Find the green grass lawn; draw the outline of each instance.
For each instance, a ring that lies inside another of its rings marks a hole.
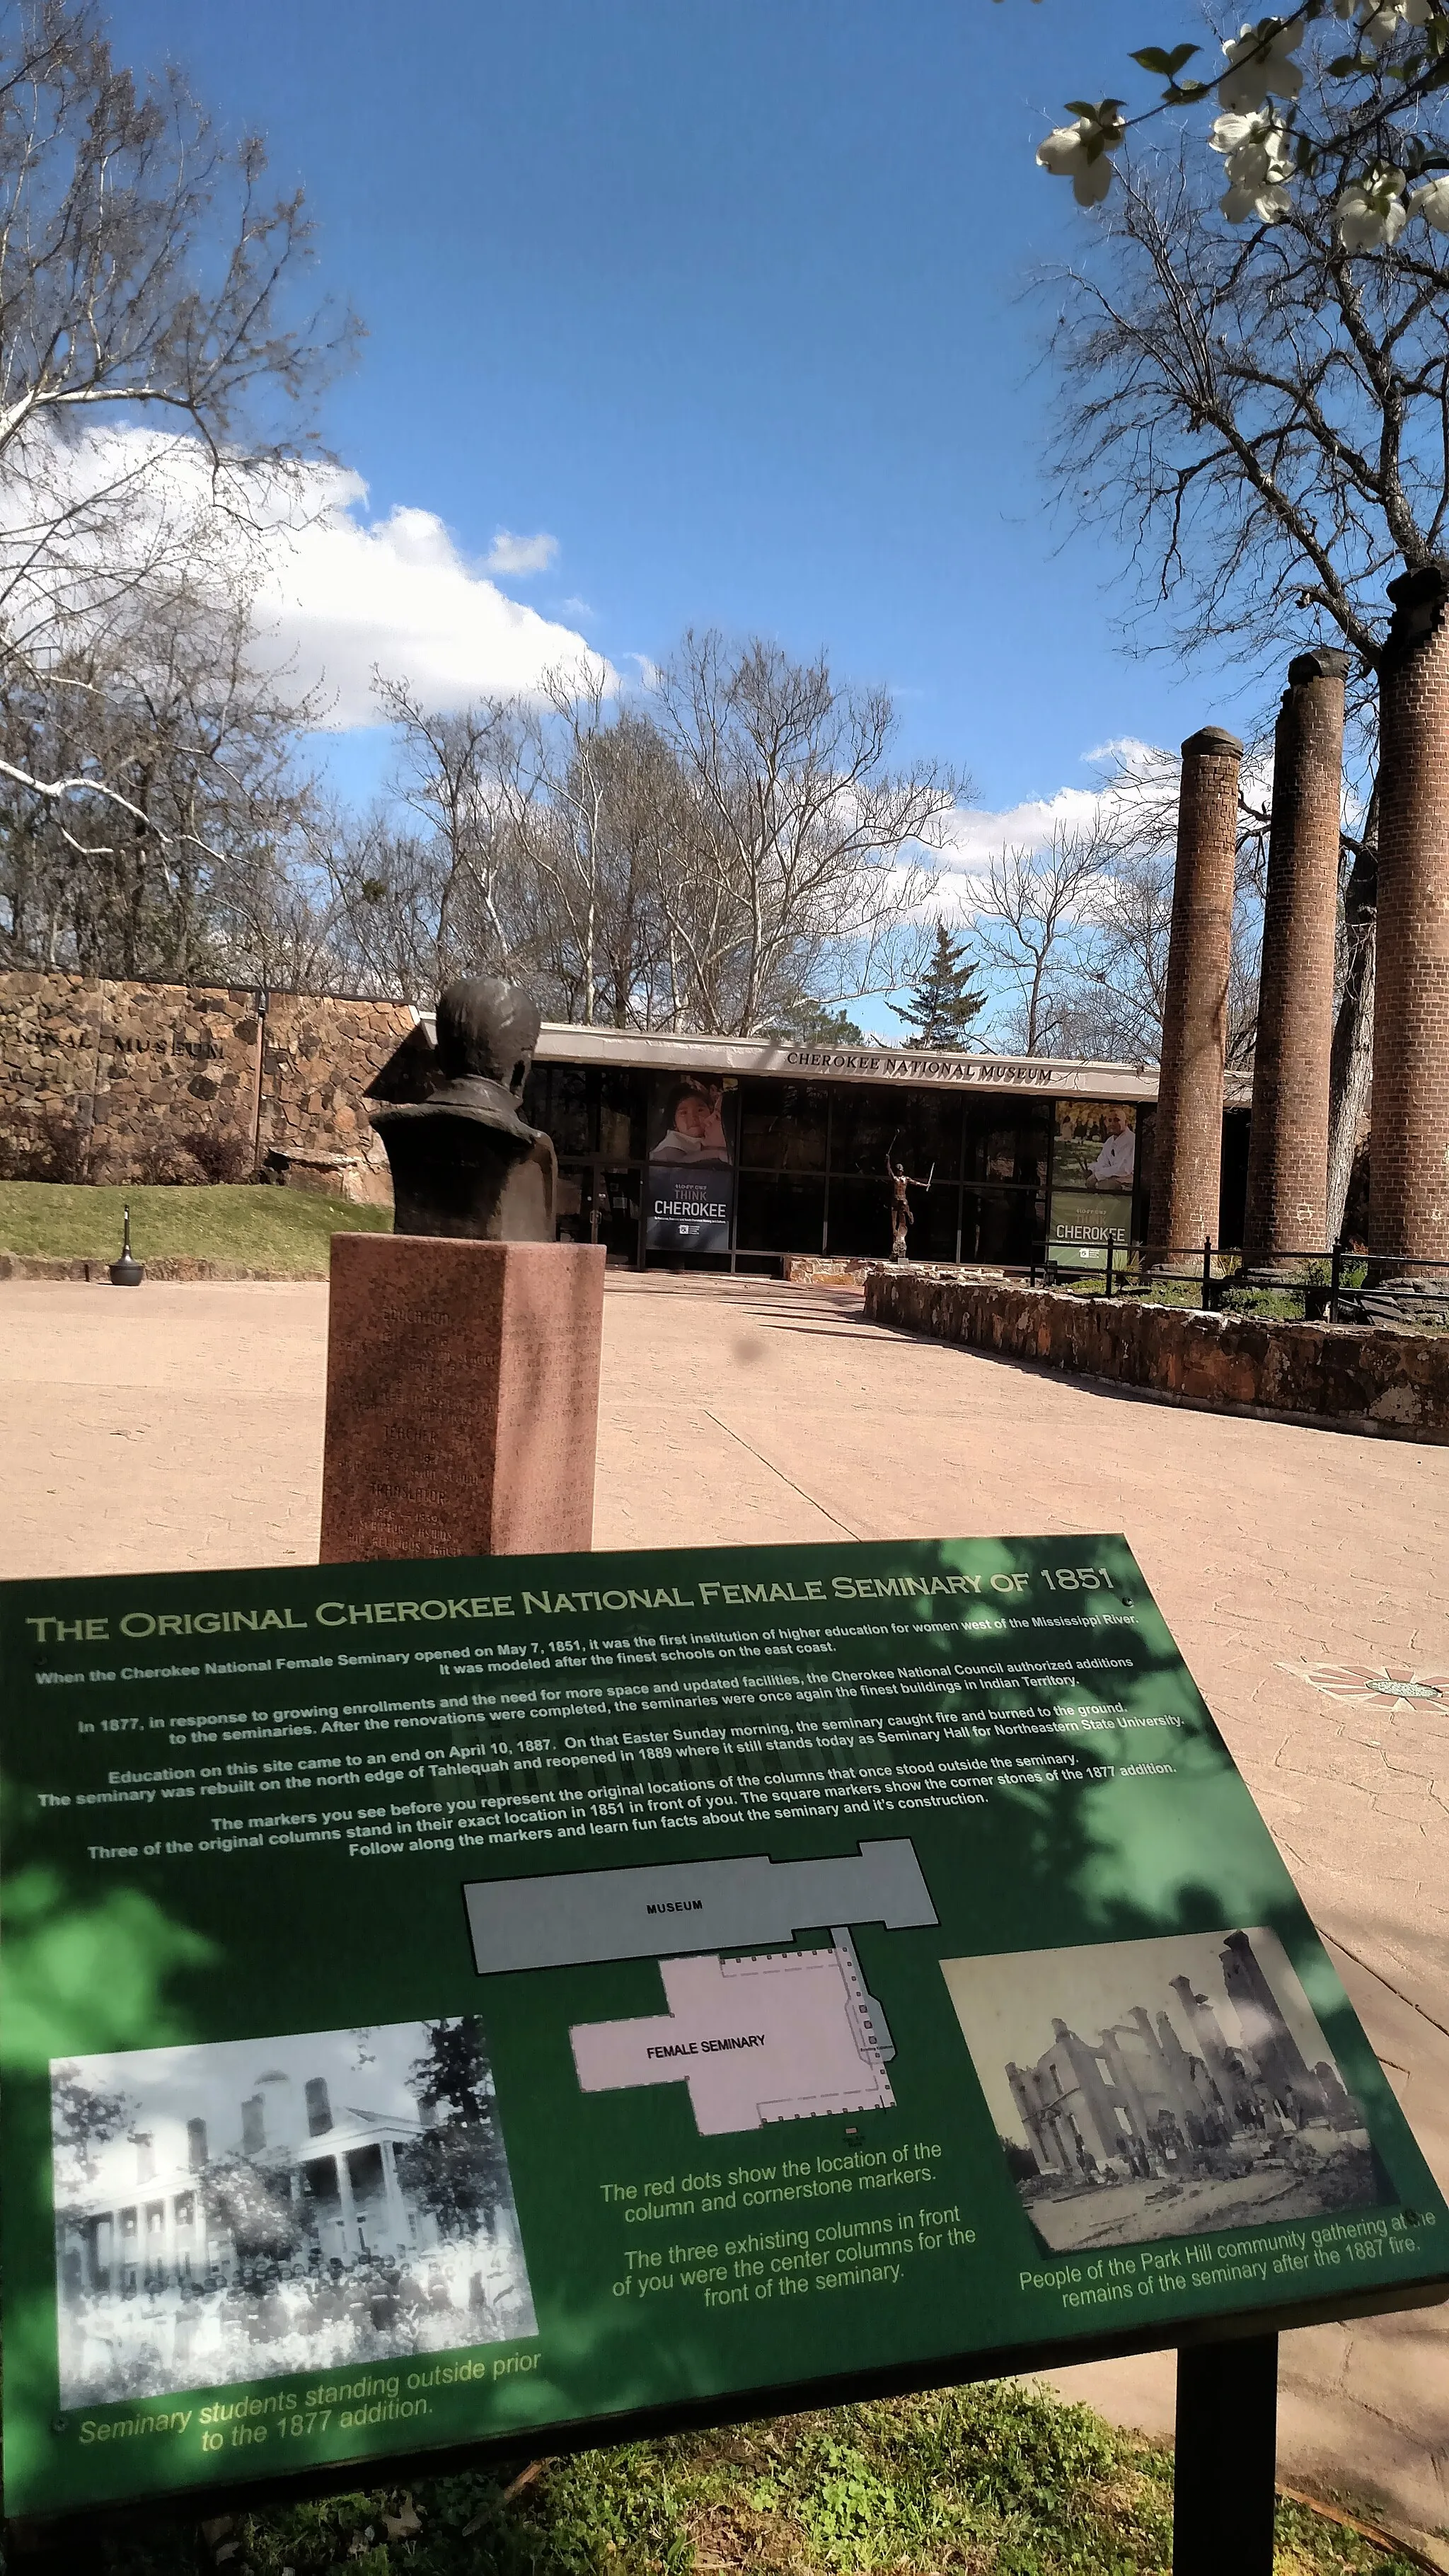
[[[1171,2561],[1171,2458],[1163,2447],[1112,2429],[1088,2411],[1009,2382],[621,2448],[546,2465],[511,2495],[509,2476],[467,2475],[234,2517],[199,2548],[194,2527],[158,2524],[115,2532],[93,2564],[107,2576],[192,2576],[220,2551],[234,2576],[495,2576],[877,2576],[945,2576],[1165,2576]],[[1410,2576],[1411,2564],[1293,2502],[1279,2501],[1274,2576]]]
[[[137,1186],[131,1188],[36,1182],[0,1182],[0,1251],[59,1258],[116,1258],[121,1242],[123,1204],[131,1206],[133,1252],[142,1263],[172,1254],[203,1258],[296,1276],[326,1276],[330,1235],[343,1230],[391,1230],[390,1210],[348,1203],[299,1190],[258,1185]]]

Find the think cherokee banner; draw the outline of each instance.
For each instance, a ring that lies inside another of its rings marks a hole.
[[[737,1092],[721,1078],[688,1075],[655,1084],[650,1118],[647,1173],[646,1248],[652,1251],[668,1251],[691,1257],[729,1252],[734,1183],[733,1163]]]

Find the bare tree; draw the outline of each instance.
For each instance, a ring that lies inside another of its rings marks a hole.
[[[444,848],[427,836],[403,829],[385,805],[359,818],[339,817],[334,831],[321,843],[320,855],[331,897],[330,909],[346,985],[368,995],[395,995],[418,1006],[429,1004],[452,974],[476,963],[472,956],[451,952],[438,940],[439,921],[449,873]]]
[[[1423,565],[1444,544],[1449,478],[1449,243],[1422,223],[1366,252],[1348,248],[1333,211],[1341,173],[1331,151],[1300,175],[1282,221],[1235,231],[1210,206],[1197,162],[1163,160],[1125,171],[1094,256],[1062,279],[1055,346],[1065,385],[1057,464],[1061,492],[1086,520],[1114,515],[1130,547],[1146,600],[1172,610],[1172,650],[1225,645],[1266,680],[1290,647],[1323,638],[1348,645],[1359,663],[1350,691],[1351,804],[1368,819],[1344,837],[1344,925],[1334,1069],[1331,1217],[1337,1223],[1367,1082],[1376,887],[1376,683],[1387,623],[1386,584],[1398,569]],[[1352,120],[1358,132],[1372,106],[1381,162],[1411,166],[1424,149],[1444,149],[1444,97],[1418,94],[1407,110],[1389,58],[1366,55]]]
[[[225,513],[233,548],[252,526],[251,494],[262,476],[269,494],[305,449],[309,402],[356,335],[350,315],[293,311],[293,286],[310,253],[301,193],[267,199],[264,150],[255,136],[224,144],[174,70],[142,87],[115,62],[88,0],[21,0],[0,43],[0,671],[10,688],[86,687],[73,670],[115,618],[133,627],[135,603],[194,560],[199,517]],[[0,779],[53,812],[137,820],[134,798],[89,755],[67,767],[13,757],[13,744],[0,761]],[[175,498],[176,456],[203,462],[193,501]]]
[[[922,935],[913,914],[931,877],[923,853],[952,801],[955,783],[934,769],[895,774],[886,762],[893,721],[888,700],[837,685],[822,662],[806,667],[759,643],[730,652],[717,637],[690,638],[645,704],[621,706],[591,668],[554,672],[537,699],[487,702],[454,716],[435,717],[401,684],[379,690],[400,741],[396,804],[347,837],[329,866],[339,934],[351,945],[362,981],[399,988],[416,1000],[466,966],[526,975],[549,1010],[584,1023],[742,1032],[799,1023],[846,996],[897,987]]]
[[[1073,954],[1052,992],[1051,1014],[1053,1051],[1103,1061],[1125,1061],[1147,1065],[1159,1061],[1172,906],[1173,864],[1170,852],[1130,851],[1102,879],[1093,916],[1073,945]],[[1261,903],[1251,868],[1239,854],[1226,1013],[1226,1063],[1241,1071],[1251,1065],[1256,1037]]]
[[[1159,1061],[1172,897],[1172,856],[1160,851],[1126,852],[1100,884],[1096,912],[1075,971],[1061,991],[1054,1008],[1061,1050],[1105,1061]]]
[[[379,708],[396,729],[400,754],[394,795],[419,831],[396,836],[375,821],[365,839],[376,865],[361,878],[362,899],[378,905],[388,883],[401,879],[415,920],[427,917],[429,957],[419,956],[423,986],[434,991],[466,962],[475,971],[512,973],[525,943],[515,898],[520,856],[531,839],[533,783],[529,711],[517,702],[486,701],[455,714],[434,715],[406,682],[390,682],[377,678]],[[391,851],[390,864],[381,861],[384,842]]]
[[[836,681],[823,654],[804,664],[758,637],[735,649],[717,632],[690,633],[657,677],[653,698],[656,721],[689,787],[697,826],[679,868],[661,886],[681,1014],[710,1033],[749,1033],[762,1027],[800,990],[835,1002],[898,989],[919,958],[920,932],[915,918],[932,882],[922,854],[936,843],[962,783],[932,763],[897,771],[888,764],[897,720],[887,691],[855,689]]]
[[[151,586],[111,614],[103,633],[39,677],[0,658],[0,948],[9,960],[125,977],[255,974],[275,941],[280,913],[300,936],[308,901],[293,873],[303,857],[314,792],[294,768],[295,734],[310,708],[253,667],[248,603],[243,595],[224,600],[184,579]],[[116,790],[78,835],[54,800],[32,797],[14,783],[13,772],[101,774]]]
[[[605,719],[610,689],[599,666],[583,664],[573,670],[558,668],[544,677],[542,705],[528,710],[524,729],[530,757],[529,783],[537,822],[530,848],[545,906],[555,925],[554,964],[569,996],[569,1015],[591,1025],[596,1017],[603,949],[613,948],[616,968],[630,947],[635,906],[625,901],[626,924],[617,924],[611,941],[604,934],[605,911],[615,911],[620,888],[607,882],[612,809],[626,770]]]
[[[1053,1050],[1065,986],[1081,969],[1080,945],[1096,911],[1101,886],[1115,856],[1110,827],[1100,814],[1084,830],[1055,826],[1046,849],[1006,848],[990,861],[976,916],[982,962],[1004,977],[1015,998],[1010,1020],[1010,1040],[1029,1056]]]
[[[1058,1042],[1064,1051],[1145,1063],[1159,1060],[1171,920],[1181,762],[1176,753],[1137,747],[1104,783],[1100,824],[1109,858],[1074,942],[1057,1003]],[[1244,765],[1235,858],[1235,885],[1227,1017],[1227,1062],[1237,1069],[1251,1064],[1256,1035],[1258,970],[1269,814],[1255,794],[1267,745],[1251,745]]]
[[[1004,977],[1015,1001],[1008,1037],[1025,1050],[1147,1065],[1159,1061],[1172,907],[1180,765],[1177,755],[1138,747],[1105,779],[1095,813],[1083,828],[1058,828],[1046,851],[1007,850],[991,863],[978,911],[983,959]],[[1251,1063],[1255,1038],[1267,814],[1247,794],[1242,803],[1235,866],[1235,894],[1227,1021],[1227,1061],[1238,1069]],[[1250,782],[1259,766],[1252,758],[1244,767]]]
[[[639,941],[625,916],[638,913],[637,886],[618,879],[619,818],[631,799],[636,738],[611,718],[601,677],[588,669],[546,675],[540,699],[488,699],[454,714],[434,715],[408,683],[378,681],[379,708],[395,727],[400,752],[391,802],[342,839],[330,871],[345,926],[368,982],[388,984],[421,1001],[463,970],[527,976],[549,1007],[567,1017],[594,1020],[605,982],[613,982],[619,1025],[634,1017]]]
[[[316,860],[320,840],[335,835],[335,820],[309,814],[295,842],[284,851],[267,850],[237,888],[230,901],[225,967],[228,980],[250,983],[267,990],[317,994],[360,989],[323,868]]]
[[[691,853],[700,837],[699,811],[675,755],[647,714],[626,705],[596,740],[590,756],[604,783],[601,846],[602,899],[595,957],[596,1013],[616,1027],[675,1028],[680,1025],[681,973],[667,893],[672,883],[692,869]]]
[[[452,715],[434,715],[406,683],[378,682],[379,705],[396,729],[399,752],[392,802],[341,835],[328,864],[342,926],[363,983],[423,1001],[461,970],[526,976],[548,1008],[564,1018],[650,1025],[664,1006],[655,886],[677,822],[682,790],[674,762],[647,721],[611,709],[601,677],[588,668],[547,674],[540,699],[488,700]]]
[[[569,1017],[619,1026],[677,1026],[679,1013],[677,962],[670,935],[668,890],[688,874],[688,853],[699,837],[697,809],[677,760],[650,717],[635,706],[610,705],[595,674],[585,669],[551,674],[535,721],[537,748],[535,783],[545,823],[536,837],[540,932]]]

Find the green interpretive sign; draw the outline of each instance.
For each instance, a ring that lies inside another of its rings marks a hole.
[[[1430,2299],[1449,2287],[1449,2216],[1266,1831],[1121,1537],[1057,1537],[519,1558],[77,1580],[4,1586],[3,2241],[6,2511],[36,2518],[134,2498],[631,2431],[1168,2342],[1232,2318],[1275,2325]]]

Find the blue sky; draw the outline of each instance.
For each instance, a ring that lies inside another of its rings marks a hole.
[[[428,512],[448,533],[406,520],[402,533],[479,565],[500,528],[557,540],[553,564],[497,583],[628,670],[628,655],[659,656],[687,621],[766,631],[797,651],[826,643],[841,670],[897,690],[908,746],[969,769],[981,804],[997,811],[1091,781],[1082,756],[1116,736],[1169,742],[1232,708],[1228,675],[1123,654],[1111,634],[1121,554],[1109,533],[1064,539],[1036,472],[1051,377],[1037,362],[1038,315],[1020,300],[1035,265],[1069,253],[1089,221],[1031,157],[1064,98],[1126,86],[1128,48],[1162,32],[1141,0],[896,0],[528,0],[416,0],[405,10],[368,0],[248,0],[244,9],[177,0],[119,0],[109,14],[117,52],[141,68],[174,54],[221,119],[265,132],[279,183],[304,180],[318,223],[323,279],[354,301],[369,330],[358,367],[327,400],[326,437],[368,488],[352,502],[357,524]],[[375,745],[356,730],[331,737],[338,779],[360,789],[376,770]]]

